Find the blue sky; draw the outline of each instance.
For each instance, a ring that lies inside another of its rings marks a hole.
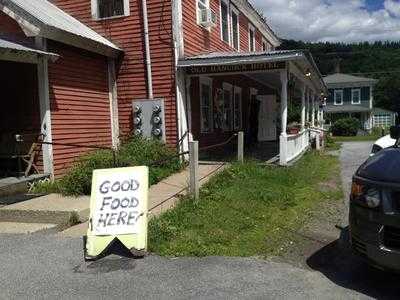
[[[320,41],[329,41],[352,42],[385,40],[400,41],[400,0],[251,0],[265,15],[270,25],[279,36],[283,38],[289,38],[315,42]]]
[[[376,11],[384,8],[384,0],[366,0],[366,8],[370,11]]]

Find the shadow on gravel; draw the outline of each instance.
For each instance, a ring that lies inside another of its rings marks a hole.
[[[400,287],[400,275],[384,272],[369,266],[361,259],[353,255],[350,249],[348,241],[348,232],[342,232],[341,238],[322,248],[309,257],[307,261],[308,266],[314,270],[322,273],[335,284],[345,288],[350,289],[371,297],[379,299],[399,299]]]

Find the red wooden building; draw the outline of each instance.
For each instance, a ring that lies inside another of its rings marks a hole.
[[[42,132],[46,141],[56,145],[43,145],[40,162],[44,173],[59,176],[83,153],[88,150],[57,145],[57,142],[118,147],[120,137],[134,130],[132,100],[162,98],[165,104],[165,130],[167,144],[185,149],[189,139],[198,139],[203,146],[224,140],[236,131],[243,130],[251,141],[278,143],[282,165],[297,157],[309,144],[309,130],[305,122],[310,121],[310,126],[317,126],[322,117],[319,107],[319,99],[326,88],[311,55],[304,51],[275,51],[281,42],[263,18],[247,0],[24,0],[0,0],[0,73],[3,109],[0,114],[0,144],[7,141],[6,137],[25,132]],[[287,102],[292,97],[302,103],[301,130],[296,134],[287,134]]]

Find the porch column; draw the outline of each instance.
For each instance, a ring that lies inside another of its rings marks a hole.
[[[287,100],[288,102],[287,95],[287,90],[288,80],[287,71],[285,70],[281,71],[280,75],[281,83],[281,130],[282,128],[281,134],[286,136],[287,130],[287,115],[288,111],[287,108]]]
[[[312,95],[312,99],[310,100],[312,100],[311,109],[311,123],[312,127],[315,127],[315,95]]]
[[[321,115],[320,104],[318,96],[316,99],[316,105],[317,121],[317,127],[320,127]]]
[[[46,58],[42,56],[38,58],[37,68],[38,80],[38,90],[40,106],[41,132],[44,136],[44,142],[52,143],[52,136],[51,113],[49,91],[48,66],[48,62]],[[45,174],[50,174],[52,180],[54,180],[53,150],[52,145],[48,144],[42,144],[43,165],[43,169]],[[36,37],[35,43],[38,48],[44,51],[46,51],[47,46],[46,39],[38,37]]]
[[[310,98],[311,94],[310,93],[310,89],[308,88],[306,88],[306,101],[307,99],[306,108],[306,122],[309,123],[310,119]]]
[[[118,101],[117,86],[115,66],[115,60],[108,58],[108,79],[109,89],[110,111],[111,127],[112,145],[114,149],[118,149],[120,144],[119,135],[119,122]]]
[[[283,166],[287,165],[287,146],[288,148],[287,141],[287,112],[288,114],[287,105],[287,101],[288,101],[287,97],[288,91],[287,92],[288,78],[287,71],[286,69],[280,72],[281,86],[281,129],[282,129],[280,137],[280,150],[279,148],[280,156],[280,165],[284,165]]]
[[[306,109],[305,105],[306,97],[306,87],[304,84],[302,87],[301,111],[301,130],[303,131],[305,127],[306,117]]]

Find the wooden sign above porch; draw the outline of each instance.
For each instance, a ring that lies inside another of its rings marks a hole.
[[[224,65],[202,66],[192,66],[187,69],[187,74],[190,75],[219,74],[224,73],[246,73],[271,70],[286,69],[286,62],[282,61],[278,62],[264,62],[248,64],[230,65]]]

